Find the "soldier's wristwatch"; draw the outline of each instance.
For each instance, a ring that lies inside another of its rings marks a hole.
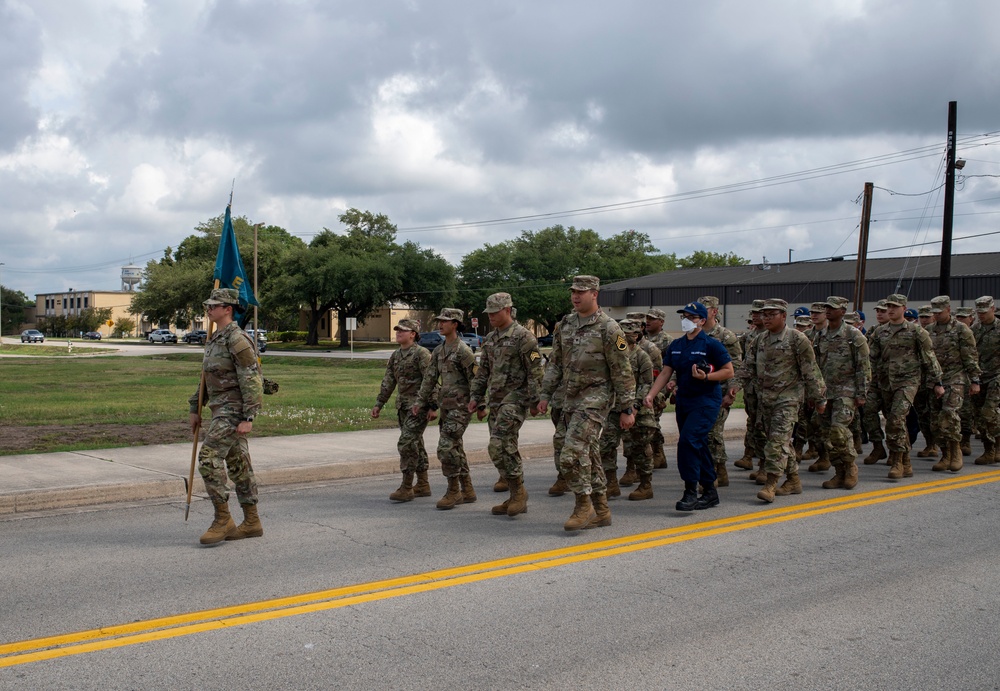
[[[633,408],[630,406],[622,411],[621,410],[621,414],[628,415],[632,415],[634,412]]]
[[[245,417],[244,420],[246,422],[253,422],[254,418],[253,416],[247,416],[249,417]]]

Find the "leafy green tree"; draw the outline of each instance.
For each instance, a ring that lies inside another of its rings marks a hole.
[[[115,321],[113,333],[115,337],[121,337],[130,335],[136,329],[136,321],[130,317],[123,317]]]
[[[275,284],[276,299],[283,304],[300,304],[310,311],[306,344],[317,345],[320,320],[331,310],[337,310],[341,348],[350,345],[345,319],[356,318],[360,325],[377,310],[397,300],[404,300],[413,307],[440,307],[454,292],[454,271],[442,257],[411,242],[400,245],[395,242],[396,228],[385,215],[351,208],[338,217],[347,233],[337,234],[327,228],[317,235],[308,246],[289,253],[281,278]]]
[[[22,292],[0,285],[0,316],[2,320],[0,324],[0,334],[12,335],[18,332],[20,326],[24,321],[25,309],[34,303]]]

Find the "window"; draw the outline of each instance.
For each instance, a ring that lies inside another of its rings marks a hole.
[[[84,296],[83,301],[83,306],[85,309],[89,307],[89,296]]]

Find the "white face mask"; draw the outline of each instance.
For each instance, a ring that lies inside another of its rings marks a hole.
[[[684,333],[689,333],[693,331],[698,328],[698,325],[687,318],[682,318],[681,323],[681,328]]]

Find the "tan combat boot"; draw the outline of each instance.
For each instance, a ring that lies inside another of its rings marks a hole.
[[[971,433],[963,433],[961,438],[960,447],[961,454],[964,456],[970,456],[972,452],[971,445]]]
[[[412,487],[414,477],[414,473],[410,472],[404,472],[402,481],[400,487],[389,496],[390,500],[396,502],[405,502],[412,501],[414,497]]]
[[[767,474],[764,469],[765,460],[761,458],[756,476],[754,480],[758,485],[766,485]]]
[[[549,488],[548,492],[549,496],[557,497],[561,496],[570,491],[569,486],[561,475],[559,475],[555,483]]]
[[[951,458],[948,470],[952,472],[959,472],[963,467],[963,453],[960,440],[948,441],[951,457]]]
[[[774,473],[767,473],[764,486],[757,494],[758,498],[768,503],[773,503],[776,493],[776,489],[779,475]]]
[[[996,443],[988,438],[984,438],[983,441],[984,450],[983,454],[975,459],[974,463],[977,465],[988,465],[996,462]]]
[[[831,465],[829,455],[829,450],[823,445],[818,452],[818,459],[808,467],[808,472],[823,472],[830,469]]]
[[[814,460],[819,458],[820,452],[816,445],[809,441],[809,446],[807,451],[803,454],[801,460]]]
[[[909,450],[901,452],[901,456],[903,473],[903,478],[909,478],[913,477],[913,471],[909,454]]]
[[[256,504],[241,504],[244,516],[244,521],[237,527],[233,534],[228,534],[225,540],[237,540],[255,537],[260,537],[264,534],[259,518]]]
[[[729,485],[728,471],[725,462],[716,463],[717,482],[716,483],[717,487],[728,487]]]
[[[942,453],[942,457],[932,466],[932,470],[940,472],[949,469],[952,460],[951,457],[951,447],[950,442],[942,442],[941,447]]]
[[[931,441],[927,443],[927,444],[923,450],[917,452],[917,457],[922,458],[936,458],[940,450],[937,445]]]
[[[469,475],[462,475],[459,479],[462,493],[463,501],[462,503],[473,503],[477,501],[477,497]]]
[[[734,462],[735,467],[746,470],[753,470],[754,466],[753,461],[753,452],[748,446],[744,446],[744,454],[741,458]]]
[[[576,495],[576,502],[574,510],[570,517],[564,525],[564,530],[569,531],[574,531],[586,528],[596,517],[596,513],[593,507],[590,496],[585,494]]]
[[[232,519],[227,503],[214,504],[214,519],[210,527],[200,538],[200,543],[204,545],[216,544],[225,540],[228,536],[236,534],[236,526]]]
[[[846,464],[842,464],[835,467],[835,475],[822,483],[822,487],[826,489],[839,489],[844,487],[844,481],[846,469]]]
[[[855,432],[853,437],[853,441],[855,450],[855,457],[862,452],[862,440],[860,432]]]
[[[653,469],[663,469],[668,467],[665,455],[663,444],[652,444]]]
[[[798,462],[802,462],[804,455],[803,450],[804,442],[793,442],[793,449],[795,456],[795,460]]]
[[[775,490],[775,496],[785,496],[793,494],[802,494],[802,489],[801,482],[798,473],[794,473],[786,476],[786,479],[782,485]]]
[[[849,460],[845,460],[844,467],[844,472],[843,489],[848,490],[854,489],[858,482],[858,468],[853,458]]]
[[[612,498],[621,496],[621,492],[617,475],[617,468],[616,468],[605,471],[607,482],[606,495],[608,498]]]
[[[509,478],[508,482],[511,494],[507,508],[507,515],[511,517],[527,512],[527,505],[528,495],[524,487],[522,478]]]
[[[448,484],[446,494],[436,503],[436,508],[443,510],[448,510],[454,508],[455,506],[463,503],[463,498],[458,477],[451,477],[447,479]]]
[[[876,464],[880,460],[887,458],[887,453],[883,442],[880,440],[873,442],[873,448],[869,455],[864,458],[864,464],[869,465]]]
[[[430,497],[432,494],[428,478],[428,472],[425,470],[416,472],[416,481],[412,488],[414,497]]]
[[[494,484],[493,489],[494,492],[504,492],[509,491],[509,487],[507,479],[501,475],[500,475],[498,479]]]
[[[622,487],[627,487],[631,486],[637,482],[638,477],[635,465],[632,460],[627,460],[626,465],[626,470],[620,479],[618,484]]]
[[[906,452],[895,451],[891,451],[889,459],[892,465],[887,476],[890,479],[899,479],[903,477],[903,457]]]
[[[612,525],[611,512],[608,504],[607,495],[595,493],[591,495],[595,518],[584,528],[589,529],[600,527],[606,527]]]
[[[632,501],[637,501],[651,499],[653,498],[653,492],[651,484],[652,474],[641,474],[639,477],[639,486],[628,495],[628,499]]]

